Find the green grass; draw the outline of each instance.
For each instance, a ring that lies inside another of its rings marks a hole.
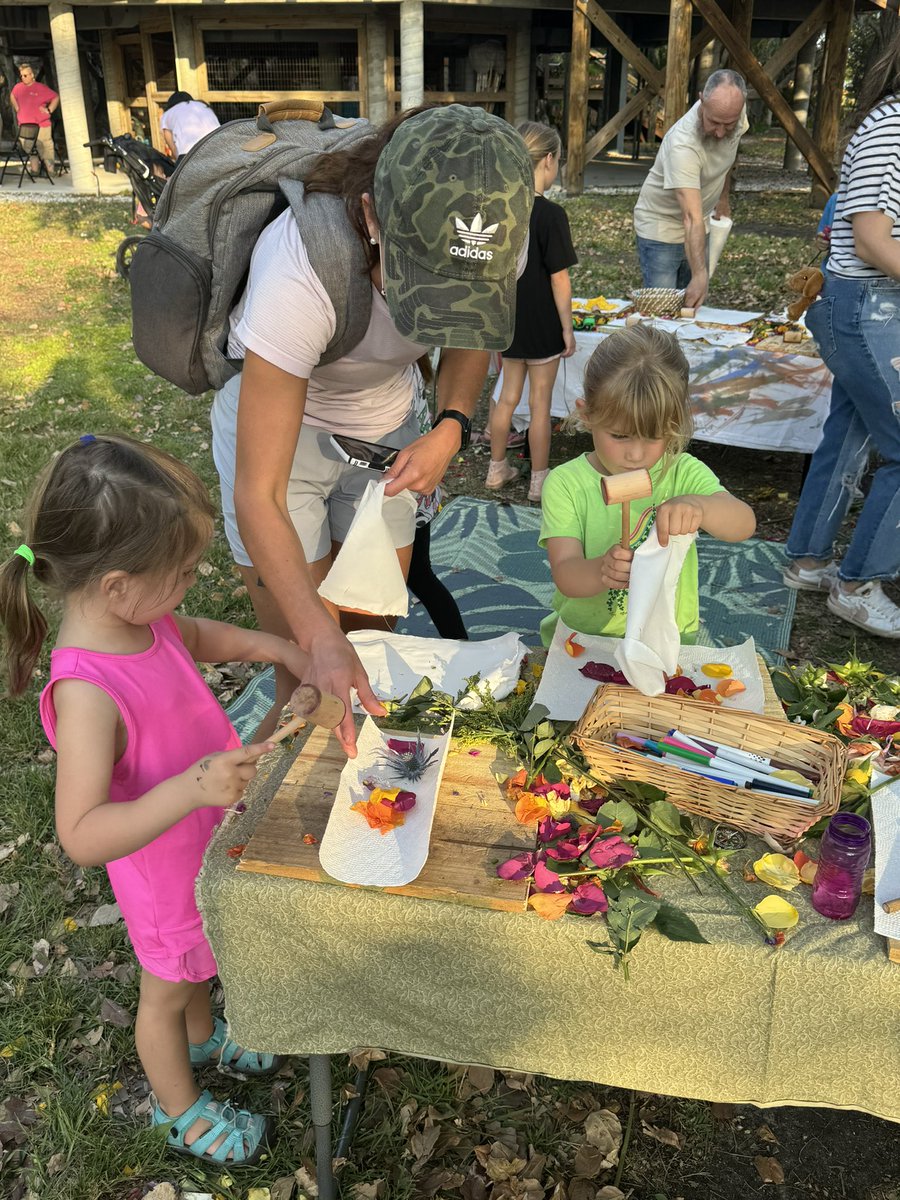
[[[271,1155],[259,1167],[229,1175],[165,1154],[159,1135],[148,1129],[145,1088],[129,1028],[119,1028],[100,1016],[104,999],[135,1013],[138,976],[122,926],[89,928],[90,914],[112,899],[104,871],[75,868],[60,851],[52,826],[53,763],[38,721],[36,695],[46,676],[45,653],[31,694],[20,702],[0,698],[0,848],[19,841],[0,866],[0,980],[0,1194],[55,1200],[135,1200],[157,1180],[237,1200],[253,1185],[270,1188],[313,1160],[305,1062],[293,1059],[276,1079],[236,1085],[239,1102],[278,1115]],[[8,551],[22,539],[22,506],[34,479],[53,453],[82,433],[119,430],[156,442],[191,464],[216,490],[209,445],[208,397],[190,398],[147,372],[132,353],[127,289],[112,271],[115,248],[127,225],[127,204],[82,202],[59,204],[4,203],[0,209],[1,260],[22,266],[7,273],[0,300],[0,509]],[[475,1150],[498,1140],[548,1156],[541,1176],[548,1196],[570,1180],[585,1113],[605,1105],[627,1114],[628,1094],[540,1077],[523,1081],[498,1074],[484,1092],[473,1090],[458,1069],[393,1055],[377,1068],[351,1158],[340,1173],[343,1196],[364,1200],[379,1181],[388,1200],[460,1196],[461,1179],[473,1169]],[[706,1105],[641,1096],[637,1124],[622,1183],[642,1200],[702,1194],[734,1200],[757,1191],[751,1144],[730,1127],[726,1135],[712,1122]],[[737,199],[736,221],[795,227],[794,238],[736,233],[716,280],[714,301],[744,307],[783,306],[783,276],[807,260],[815,218],[801,197],[764,195]],[[581,261],[573,277],[576,293],[623,295],[637,282],[636,261],[629,221],[633,197],[591,197],[566,203]],[[219,529],[209,554],[210,572],[188,596],[187,610],[249,624],[249,608]],[[679,1152],[640,1135],[640,1115],[685,1137]],[[735,1147],[750,1168],[734,1186],[711,1187]],[[433,1122],[441,1130],[432,1158],[415,1167],[414,1138]],[[855,1181],[857,1200],[888,1200],[889,1193],[871,1170]],[[349,1062],[335,1063],[338,1082],[345,1089],[355,1076]],[[201,1080],[223,1096],[230,1087],[209,1071]],[[537,1196],[520,1182],[494,1196]],[[823,1150],[821,1180],[829,1180],[830,1154]],[[877,1147],[884,1126],[866,1125]],[[46,966],[41,958],[42,940],[50,947]],[[862,1158],[858,1134],[852,1159]]]

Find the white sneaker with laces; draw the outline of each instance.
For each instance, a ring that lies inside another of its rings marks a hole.
[[[824,566],[815,568],[802,568],[795,562],[790,562],[783,570],[783,582],[790,588],[796,590],[823,591],[830,592],[838,577],[838,564],[833,561]]]
[[[830,611],[844,620],[878,636],[900,640],[900,608],[884,592],[879,581],[868,581],[853,592],[846,592],[836,583],[827,599],[827,606]]]

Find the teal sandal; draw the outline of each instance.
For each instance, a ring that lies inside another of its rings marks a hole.
[[[270,1119],[235,1107],[230,1101],[216,1102],[206,1089],[193,1105],[177,1118],[171,1118],[156,1104],[152,1117],[152,1126],[168,1125],[167,1144],[171,1149],[221,1167],[236,1167],[255,1164],[263,1154],[270,1125]],[[209,1122],[210,1128],[189,1145],[184,1141],[187,1133],[199,1119]],[[221,1144],[214,1150],[209,1149],[221,1138]]]
[[[260,1076],[271,1074],[279,1070],[284,1061],[283,1056],[247,1050],[240,1046],[228,1037],[225,1022],[215,1016],[213,1034],[202,1044],[189,1044],[190,1062],[195,1066],[215,1062],[219,1070],[223,1073],[241,1076],[251,1075]]]

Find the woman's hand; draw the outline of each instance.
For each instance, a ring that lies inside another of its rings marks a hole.
[[[418,493],[428,494],[434,490],[441,481],[454,454],[458,452],[461,440],[461,429],[455,420],[444,420],[428,433],[420,437],[400,451],[386,476],[388,482],[384,492],[387,497],[395,496],[405,489]]]
[[[665,547],[672,535],[694,533],[700,529],[704,514],[703,498],[692,495],[684,495],[665,502],[657,508],[656,521],[656,530],[660,546]]]
[[[564,327],[562,331],[564,343],[564,350],[560,358],[568,358],[575,354],[576,347],[576,343],[572,327]]]
[[[384,716],[387,712],[372,690],[366,673],[351,643],[335,624],[332,630],[322,629],[310,643],[309,652],[311,667],[304,681],[313,683],[324,692],[331,692],[345,704],[345,716],[335,732],[349,758],[356,758],[356,733],[350,698],[351,688],[355,689],[362,707],[373,716]]]

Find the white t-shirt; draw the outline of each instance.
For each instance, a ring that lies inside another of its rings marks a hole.
[[[335,331],[336,317],[330,298],[312,268],[292,213],[289,208],[263,231],[253,251],[247,289],[232,314],[228,357],[243,358],[247,349],[290,374],[309,381],[303,423],[374,442],[402,424],[412,407],[416,374],[415,364],[427,348],[407,340],[396,330],[383,297],[373,285],[370,325],[361,342],[346,356],[324,367],[317,365]]]
[[[851,216],[863,212],[877,211],[893,218],[892,238],[900,241],[900,96],[895,95],[885,100],[866,116],[849,141],[842,163],[827,265],[827,271],[843,277],[868,278],[885,278],[883,272],[859,258],[856,253]]]
[[[219,127],[220,123],[212,109],[207,105],[198,101],[183,101],[161,115],[160,128],[171,131],[177,156],[185,154],[198,142],[213,130]]]
[[[744,108],[733,133],[720,139],[703,135],[700,122],[698,101],[665,135],[650,171],[644,182],[634,210],[634,226],[638,236],[665,243],[683,243],[685,236],[682,212],[675,189],[693,188],[700,190],[703,219],[708,231],[708,221],[721,195],[727,175],[736,158],[740,139],[750,126]]]

